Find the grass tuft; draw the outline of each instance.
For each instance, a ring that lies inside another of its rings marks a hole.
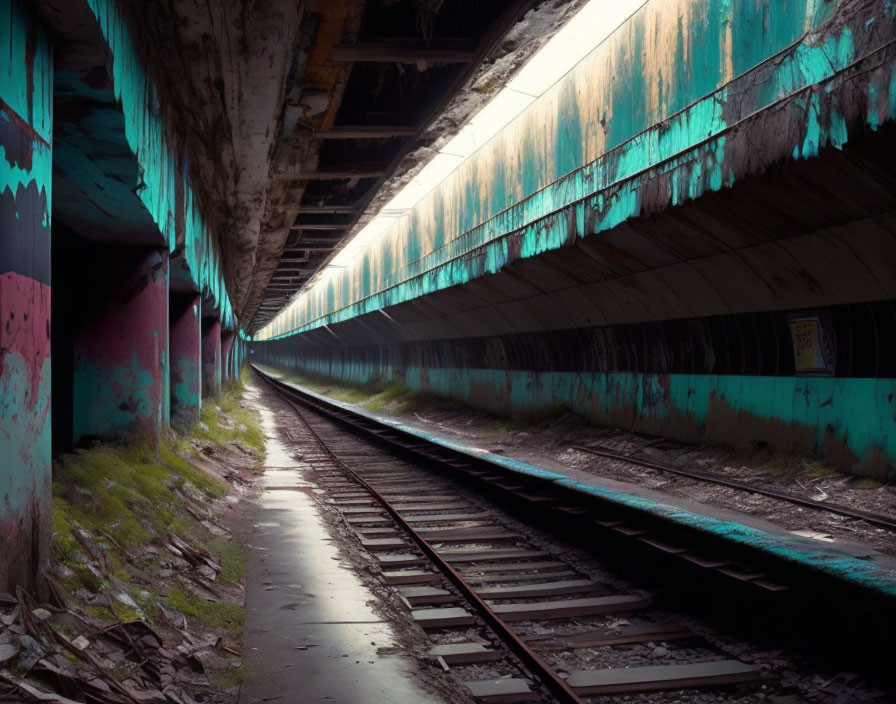
[[[190,431],[192,437],[210,442],[222,449],[232,442],[237,441],[254,450],[262,458],[265,450],[265,437],[256,414],[241,405],[240,400],[243,390],[242,383],[233,385],[222,393],[217,404],[211,401],[204,403],[200,415],[201,423],[194,424]]]
[[[208,627],[223,628],[235,634],[241,630],[245,614],[244,608],[236,604],[221,602],[210,602],[175,585],[163,601],[170,607]]]
[[[127,548],[150,542],[154,536],[167,534],[169,529],[189,534],[190,528],[180,509],[183,500],[181,491],[189,484],[208,495],[220,497],[227,493],[227,487],[220,480],[187,462],[172,449],[170,441],[162,439],[157,452],[147,441],[131,444],[104,444],[63,456],[54,463],[54,488],[53,525],[56,549],[63,562],[79,561],[80,545],[73,531],[82,528],[95,536],[106,537],[117,547]]]
[[[229,540],[222,538],[216,538],[205,542],[202,547],[219,558],[221,570],[217,578],[233,583],[241,583],[245,575],[246,559],[246,552],[244,547],[235,540]]]
[[[820,461],[810,459],[796,455],[775,455],[761,465],[761,469],[768,474],[785,478],[797,476],[816,478],[830,477],[839,474],[836,469]]]

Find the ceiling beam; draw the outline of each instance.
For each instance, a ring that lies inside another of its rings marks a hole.
[[[293,230],[324,231],[335,231],[348,229],[350,226],[349,224],[331,223],[308,224],[304,223],[298,223],[293,225],[288,229]]]
[[[417,128],[410,126],[384,125],[380,126],[366,125],[358,125],[354,126],[338,126],[314,132],[316,137],[333,140],[340,139],[371,139],[388,138],[404,136],[413,136],[418,132]]]
[[[300,205],[298,212],[302,214],[340,215],[355,215],[359,212],[357,208],[350,206],[328,206]]]
[[[328,252],[332,250],[334,245],[339,241],[337,240],[331,240],[329,245],[323,245],[319,244],[307,245],[303,244],[297,245],[296,250],[290,250],[290,253],[294,251],[313,252],[317,252],[321,251]]]
[[[378,178],[384,175],[385,171],[381,168],[360,168],[353,170],[302,172],[297,175],[296,180],[300,181],[315,180],[337,180],[355,178]]]
[[[428,64],[445,64],[472,63],[476,58],[475,52],[446,48],[438,48],[430,46],[407,44],[399,42],[372,42],[347,45],[336,45],[330,53],[330,61],[336,63],[364,62],[381,63],[411,63],[424,62]]]

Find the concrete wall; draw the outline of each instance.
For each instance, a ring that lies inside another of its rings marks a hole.
[[[896,300],[789,313],[765,313],[533,333],[372,345],[329,345],[303,338],[290,338],[255,346],[255,361],[364,385],[372,381],[398,382],[413,390],[432,392],[501,415],[550,409],[562,405],[599,424],[695,443],[715,443],[747,450],[768,449],[776,452],[815,455],[852,472],[885,480],[896,468]],[[819,346],[808,354],[803,337],[806,321],[818,321]],[[861,340],[862,348],[850,350],[850,340]]]
[[[169,425],[171,406],[169,354],[169,264],[175,264],[178,289],[209,300],[215,316],[231,330],[238,328],[225,285],[217,233],[195,192],[183,143],[164,123],[165,107],[137,52],[134,31],[116,0],[89,0],[39,4],[0,0],[0,213],[0,592],[13,592],[17,585],[40,588],[39,575],[48,555],[51,500],[51,455],[92,437],[157,436]],[[176,401],[198,404],[199,348],[197,343],[195,380],[179,365]],[[189,356],[182,329],[176,326],[179,360]],[[53,312],[63,315],[51,321],[51,258],[55,258]],[[51,369],[60,371],[51,395]]]
[[[169,318],[170,322],[169,351],[171,374],[171,385],[170,392],[172,425],[180,429],[188,428],[192,423],[198,420],[201,408],[202,374],[201,339],[201,298],[197,295],[171,293]]]
[[[176,365],[173,390],[169,381],[169,296],[203,299],[205,316],[235,330],[236,322],[224,280],[218,236],[200,205],[181,138],[165,122],[165,107],[138,50],[138,38],[125,7],[115,0],[84,0],[55,9],[43,8],[64,40],[69,22],[78,27],[78,41],[62,41],[55,90],[60,116],[55,143],[56,216],[65,226],[56,242],[67,290],[80,289],[80,298],[91,303],[64,312],[76,322],[67,328],[61,346],[73,338],[71,381],[63,391],[72,394],[70,432],[75,444],[84,438],[132,435],[155,437],[168,427],[172,404],[182,427],[198,417],[201,395],[201,363],[198,324],[178,306],[171,324]],[[164,264],[164,272],[148,261],[130,261],[150,246]],[[221,383],[209,387],[214,395]]]
[[[220,394],[222,386],[222,330],[220,320],[208,318],[202,321],[202,392],[204,397],[215,397]]]
[[[109,438],[136,435],[153,440],[169,425],[168,278],[168,251],[139,247],[94,248],[91,260],[95,276],[107,285],[95,293],[95,306],[74,337],[73,439],[76,443],[87,437]]]
[[[52,157],[52,95],[53,73],[52,49],[43,31],[15,0],[0,0],[0,93],[0,591],[11,592],[15,584],[33,585],[48,554],[51,470],[50,365],[50,237]]]
[[[123,121],[122,130],[128,147],[138,167],[139,180],[131,185],[171,253],[181,255],[196,291],[207,297],[226,326],[234,328],[236,322],[224,279],[221,251],[217,233],[210,225],[210,215],[203,211],[188,171],[188,160],[176,135],[172,136],[166,128],[163,110],[158,104],[158,92],[137,50],[135,35],[139,28],[132,27],[125,11],[118,0],[85,0],[95,18],[111,58],[110,74],[114,99]],[[85,148],[97,158],[102,158],[104,146],[87,144]],[[80,89],[91,96],[95,93],[95,87],[82,84]],[[96,135],[101,139],[108,136],[101,133]]]
[[[255,357],[350,380],[395,379],[415,389],[445,393],[503,414],[565,403],[598,422],[681,439],[816,454],[852,471],[884,478],[895,465],[893,366],[859,359],[861,350],[879,360],[894,355],[892,315],[878,320],[866,311],[888,309],[896,295],[896,180],[891,169],[896,150],[896,17],[886,0],[731,0],[653,0],[345,268],[299,298],[256,338]],[[709,326],[766,315],[785,321],[763,338],[737,323],[718,339],[687,342],[705,355],[686,369],[644,362],[675,355],[642,350],[639,364],[617,365],[638,336],[661,348],[682,320]],[[791,364],[771,371],[729,363],[769,344]],[[790,321],[818,334],[797,353]],[[551,342],[554,333],[568,333],[575,352]],[[590,361],[571,368],[562,361],[583,351]],[[616,337],[575,336],[611,326]]]

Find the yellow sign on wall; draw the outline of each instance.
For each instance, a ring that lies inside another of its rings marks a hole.
[[[830,354],[826,354],[826,348],[823,330],[818,317],[793,319],[790,322],[790,329],[794,346],[795,368],[796,373],[827,372],[832,371],[831,366]]]

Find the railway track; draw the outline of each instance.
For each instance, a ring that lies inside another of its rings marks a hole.
[[[262,378],[295,409],[309,436],[305,459],[315,467],[316,478],[363,549],[376,557],[382,581],[398,590],[414,622],[430,635],[431,655],[483,702],[552,701],[567,702],[604,701],[603,697],[671,690],[701,690],[701,701],[752,701],[750,694],[776,685],[756,663],[738,660],[699,636],[685,622],[654,604],[648,591],[633,589],[595,561],[589,565],[568,557],[568,548],[535,535],[482,498],[481,488],[498,497],[509,494],[540,515],[555,515],[560,521],[599,528],[666,559],[684,560],[696,569],[773,598],[790,590],[786,572],[774,576],[764,567],[713,556],[712,547],[700,543],[684,546],[658,538],[654,529],[593,510],[586,503],[500,472],[331,406],[263,374]]]
[[[573,445],[572,449],[617,461],[624,462],[704,482],[716,484],[785,501],[819,511],[827,512],[862,521],[892,531],[896,531],[896,518],[882,514],[862,510],[827,502],[818,501],[790,492],[757,485],[720,476],[716,474],[675,466],[645,457],[620,453],[606,447]]]

